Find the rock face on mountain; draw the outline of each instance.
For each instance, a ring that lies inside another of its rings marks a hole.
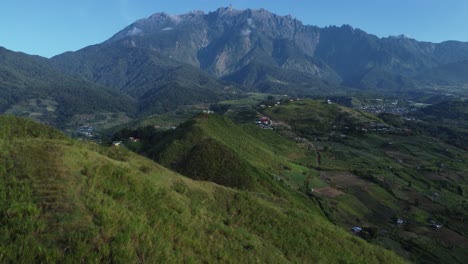
[[[146,19],[138,20],[113,36],[105,44],[120,45],[137,48],[148,48],[179,61],[199,67],[218,77],[223,77],[232,75],[252,64],[260,64],[298,71],[333,82],[358,83],[360,77],[376,67],[389,74],[411,76],[431,68],[468,59],[468,43],[449,41],[438,44],[418,41],[403,36],[380,38],[348,25],[320,28],[303,24],[292,16],[280,16],[264,10],[238,10],[230,8],[221,8],[207,14],[197,11],[181,15],[170,15],[163,13],[157,13]]]
[[[148,114],[163,112],[188,104],[214,102],[234,96],[239,90],[298,95],[321,95],[343,91],[340,86],[394,93],[434,85],[444,85],[465,82],[463,62],[468,60],[468,43],[449,41],[438,44],[418,41],[402,36],[380,38],[347,25],[322,28],[306,25],[291,16],[280,16],[264,10],[237,10],[229,7],[206,13],[198,11],[180,15],[157,13],[147,18],[136,21],[103,43],[59,55],[50,60],[51,65],[63,72],[126,93],[138,101],[138,113]],[[420,79],[431,74],[432,70],[437,72],[437,79],[428,83]],[[449,76],[444,72],[455,67],[456,76]]]
[[[118,33],[105,43],[119,43],[126,46],[150,48],[175,59],[194,65],[208,71],[218,77],[226,76],[239,70],[253,62],[261,62],[275,66],[307,72],[319,76],[327,77],[330,73],[318,66],[312,57],[317,46],[320,29],[316,27],[303,26],[301,22],[291,17],[284,17],[275,15],[265,10],[247,10],[241,11],[228,8],[221,8],[214,12],[207,14],[196,12],[176,16],[163,13],[157,13],[146,19],[139,20]]]

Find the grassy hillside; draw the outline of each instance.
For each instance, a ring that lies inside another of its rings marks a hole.
[[[412,127],[424,133],[443,140],[448,143],[468,150],[468,123],[465,121],[468,120],[468,101],[456,100],[448,100],[450,101],[445,101],[419,109],[412,115],[418,119],[417,124],[412,124]]]
[[[302,135],[319,136],[327,135],[332,132],[338,133],[341,130],[354,130],[359,126],[382,123],[384,123],[374,116],[364,113],[351,110],[351,109],[334,103],[328,104],[326,100],[321,101],[315,100],[302,100],[289,103],[287,102],[278,107],[268,108],[262,111],[267,115],[278,121],[285,121],[291,128],[295,132]]]
[[[190,177],[197,179],[209,180],[221,184],[233,187],[244,188],[252,190],[282,190],[278,186],[283,180],[284,172],[296,174],[307,173],[308,168],[292,162],[286,155],[303,157],[312,155],[313,161],[313,154],[271,131],[265,131],[253,126],[240,127],[224,116],[201,114],[180,126],[176,130],[161,133],[149,127],[134,131],[129,130],[116,135],[115,139],[127,139],[131,136],[141,138],[142,142],[135,144],[127,144],[130,148]]]
[[[424,132],[425,124],[420,122],[394,122],[385,115],[381,115],[388,124],[374,116],[337,105],[319,101],[304,100],[292,102],[287,102],[275,107],[260,109],[267,115],[271,117],[278,131],[286,136],[300,138],[316,151],[318,158],[316,168],[321,181],[308,182],[307,186],[309,194],[320,199],[323,208],[327,208],[327,216],[335,222],[347,227],[356,225],[367,228],[361,235],[369,241],[391,249],[413,261],[423,263],[464,263],[468,258],[467,252],[468,246],[466,219],[466,212],[468,201],[466,197],[468,170],[467,164],[468,154],[463,148],[448,144]],[[451,104],[449,108],[459,109],[461,105]],[[434,223],[442,224],[442,229],[434,228]],[[441,107],[430,108],[426,111],[434,112]],[[405,223],[397,224],[397,219],[402,219]],[[462,112],[458,111],[456,117],[460,116]],[[460,126],[465,122],[458,120]],[[445,111],[446,115],[452,115]]]
[[[258,262],[281,263],[293,262],[336,263],[404,263],[391,252],[369,244],[331,224],[312,208],[293,201],[241,191],[237,191],[206,182],[195,182],[166,169],[149,160],[118,147],[103,147],[90,143],[82,143],[65,138],[62,134],[51,129],[22,119],[1,116],[0,122],[10,129],[3,129],[0,138],[0,239],[0,262],[32,263],[37,262],[102,262],[125,263],[158,262],[172,263],[185,261],[194,262]]]

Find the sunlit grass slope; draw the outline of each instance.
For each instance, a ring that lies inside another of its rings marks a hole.
[[[332,225],[321,216],[306,207],[301,207],[284,200],[264,199],[252,193],[234,190],[210,183],[192,181],[122,148],[110,148],[78,142],[67,138],[55,130],[20,119],[1,116],[0,124],[0,263],[31,263],[91,263],[96,262],[129,263],[215,262],[246,263],[256,262],[271,263],[402,263],[403,261],[390,252],[369,244]]]
[[[225,116],[201,114],[183,124],[160,140],[147,155],[160,163],[194,179],[208,180],[226,186],[259,191],[275,192],[282,191],[277,187],[279,179],[285,178],[285,172],[306,173],[310,170],[304,164],[300,165],[295,163],[291,156],[308,156],[308,162],[312,164],[315,160],[314,154],[300,147],[292,141],[285,138],[270,130],[264,130],[254,126],[238,126]]]

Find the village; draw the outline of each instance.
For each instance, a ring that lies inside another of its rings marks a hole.
[[[398,100],[376,99],[372,99],[371,103],[356,107],[354,109],[359,110],[374,114],[387,113],[399,115],[404,116],[415,110],[415,107],[405,106],[407,104]]]
[[[85,138],[89,139],[94,137],[98,135],[97,134],[95,128],[91,126],[82,126],[78,128],[77,128],[74,133],[74,136],[80,138]]]

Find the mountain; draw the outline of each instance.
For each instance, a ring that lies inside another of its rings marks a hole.
[[[62,126],[92,113],[123,113],[129,116],[162,113],[174,110],[186,105],[209,104],[223,100],[236,98],[245,91],[284,94],[299,96],[333,95],[353,91],[350,87],[387,94],[416,94],[420,92],[440,93],[440,86],[444,87],[443,91],[461,93],[466,90],[466,62],[468,58],[468,43],[450,41],[439,43],[420,42],[403,36],[380,38],[348,25],[322,28],[306,25],[290,16],[280,16],[264,10],[237,10],[230,8],[221,8],[211,13],[196,12],[180,15],[157,13],[147,18],[136,21],[103,43],[59,55],[49,60],[1,49],[1,82],[0,111],[32,117],[47,123]]]
[[[0,228],[0,259],[1,263],[64,262],[123,262],[127,263],[150,262],[176,263],[185,261],[222,262],[270,262],[293,263],[299,262],[406,263],[393,253],[350,234],[330,223],[321,213],[316,205],[298,196],[291,196],[279,199],[269,195],[232,189],[211,183],[191,180],[121,147],[105,147],[90,143],[73,141],[54,129],[12,116],[0,116],[0,214],[2,221]]]
[[[225,99],[234,98],[239,91],[238,87],[234,84],[218,80],[197,68],[184,63],[177,62],[148,48],[137,48],[115,45],[102,44],[85,48],[76,52],[70,52],[51,59],[51,63],[58,69],[68,74],[73,75],[126,94],[135,99],[138,107],[138,114],[142,115],[147,114],[162,113],[176,109],[181,106],[199,103],[213,103]]]
[[[380,38],[348,25],[338,27],[334,26],[322,28],[306,25],[291,16],[280,16],[264,10],[238,10],[231,8],[221,8],[207,14],[197,11],[181,15],[170,15],[163,13],[157,13],[145,19],[138,20],[116,34],[101,45],[125,46],[135,48],[148,48],[179,61],[193,65],[221,78],[239,75],[241,71],[248,79],[235,78],[236,82],[255,87],[260,80],[250,80],[259,66],[300,72],[336,84],[340,83],[360,87],[361,78],[379,78],[383,74],[396,78],[413,77],[419,73],[447,64],[468,60],[468,43],[453,41],[438,43],[422,42],[403,36]],[[384,88],[393,89],[393,85]],[[377,73],[375,77],[370,75]]]
[[[380,38],[348,25],[321,28],[307,25],[290,16],[280,16],[264,10],[238,10],[231,8],[221,8],[213,12],[207,13],[197,11],[180,15],[157,13],[145,19],[139,20],[125,28],[103,43],[53,57],[49,62],[56,70],[127,94],[137,101],[137,112],[141,115],[169,112],[185,105],[214,103],[220,100],[234,98],[244,91],[273,93],[300,96],[333,95],[354,91],[351,87],[393,95],[398,94],[439,93],[438,86],[447,82],[459,81],[464,72],[463,62],[468,60],[468,43],[449,41],[440,43],[420,42],[404,36]],[[464,88],[447,87],[448,91],[464,92]],[[419,77],[431,75],[432,71],[440,72],[431,78]]]
[[[0,112],[13,113],[17,115],[29,116],[37,120],[50,124],[61,126],[70,121],[75,115],[116,112],[123,112],[129,115],[134,115],[134,104],[131,98],[120,93],[114,92],[90,82],[71,77],[56,70],[50,66],[47,59],[11,51],[0,47]]]
[[[441,85],[464,85],[468,84],[468,60],[463,60],[465,61],[460,61],[452,63],[444,64],[421,73],[418,77],[422,82],[435,83]]]
[[[307,96],[331,94],[339,93],[343,88],[337,85],[321,79],[310,74],[293,70],[285,69],[281,69],[277,67],[265,64],[257,63],[250,63],[249,65],[230,75],[223,77],[224,80],[226,80],[238,83],[247,88],[246,90],[256,92],[280,94],[289,94],[295,96]],[[349,88],[346,90],[350,91],[353,90]]]

